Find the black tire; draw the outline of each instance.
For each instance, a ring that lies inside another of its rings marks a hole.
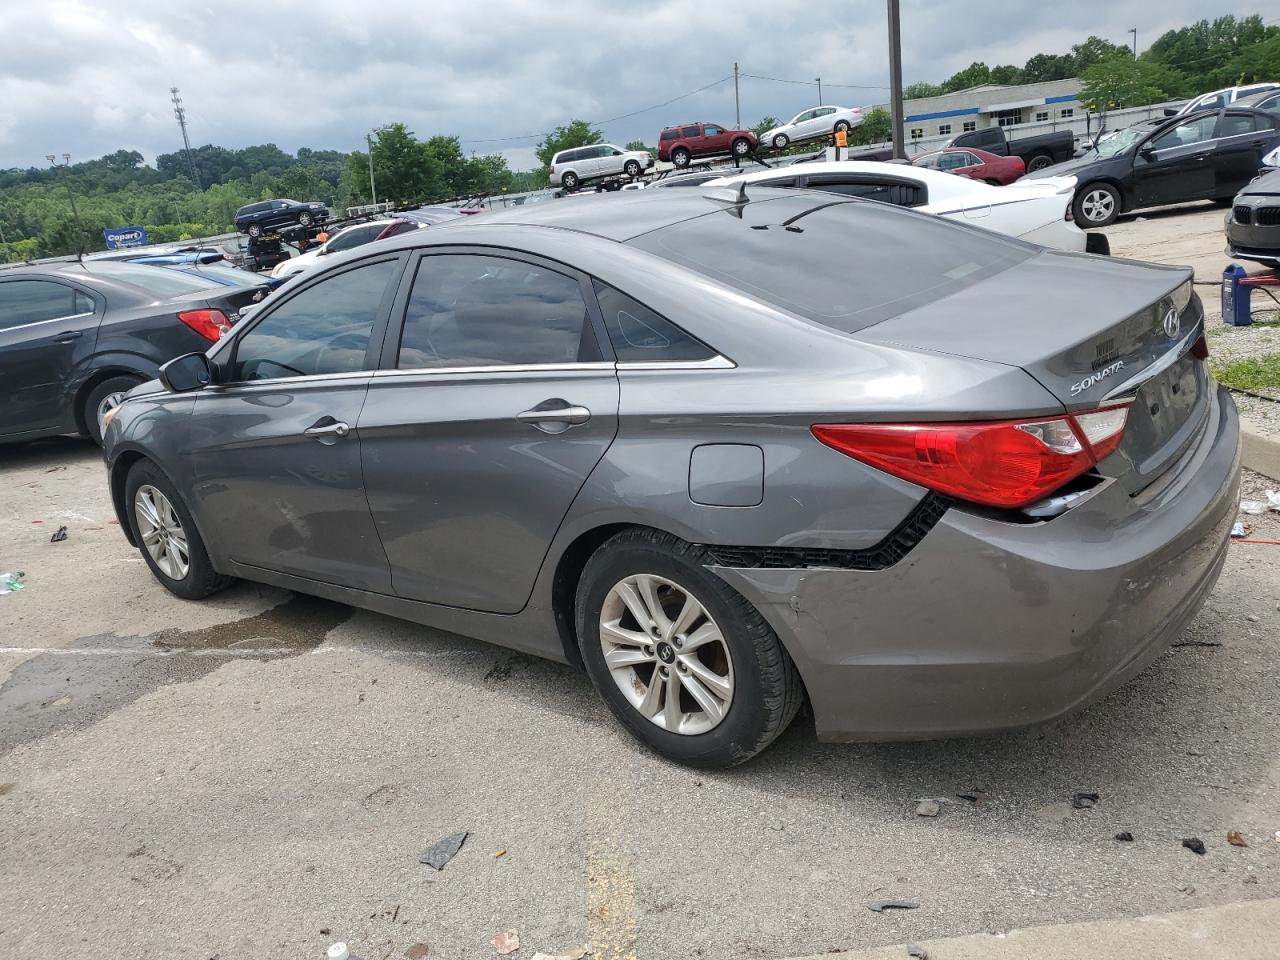
[[[1054,162],[1052,156],[1046,153],[1036,153],[1027,160],[1025,169],[1027,173],[1036,172],[1053,165]]]
[[[751,142],[745,138],[738,138],[731,143],[731,150],[734,157],[740,158],[748,156],[751,152]]]
[[[1096,181],[1087,184],[1077,190],[1073,203],[1073,214],[1076,225],[1082,229],[1095,229],[1107,226],[1114,222],[1121,212],[1122,200],[1116,188],[1108,183]],[[1102,199],[1104,195],[1110,197],[1109,203]]]
[[[102,432],[99,420],[99,409],[109,398],[118,393],[124,393],[143,382],[141,377],[121,375],[108,378],[95,386],[86,395],[80,411],[84,424],[85,434],[98,445],[102,446]]]
[[[235,579],[218,573],[213,568],[195,523],[184,501],[173,484],[151,460],[142,459],[130,468],[125,485],[125,505],[129,524],[140,553],[155,577],[168,591],[181,598],[191,600],[201,599],[224,589]],[[189,567],[185,576],[175,579],[162,571],[142,543],[142,536],[134,504],[138,489],[144,485],[148,485],[160,491],[168,499],[179,519],[188,544]]]
[[[772,141],[773,148],[780,151],[786,149],[790,141],[788,136],[784,134],[777,134]]]
[[[703,566],[703,551],[668,534],[639,528],[622,532],[603,544],[588,561],[577,588],[575,618],[580,650],[590,678],[612,712],[631,733],[663,756],[686,765],[711,768],[737,766],[770,745],[791,723],[803,700],[803,686],[796,668],[774,632],[754,606]],[[607,594],[626,577],[646,573],[667,579],[695,598],[719,626],[732,663],[733,691],[729,707],[717,724],[705,732],[689,735],[670,732],[643,716],[623,695],[606,665],[600,639],[599,619]]]
[[[303,211],[299,215],[298,220],[299,226],[308,227],[313,223],[313,217],[311,213]]]
[[[263,231],[261,225],[257,223],[254,223],[249,225],[246,231],[250,237],[257,238],[261,236]]]
[[[679,147],[671,152],[671,161],[676,168],[685,168],[690,164],[691,158],[691,153],[687,148]]]
[[[580,183],[578,175],[572,171],[568,171],[563,174],[561,179],[562,187],[566,190],[571,191],[577,189]]]
[[[834,126],[834,131],[838,133],[841,132],[848,134],[852,128],[851,124],[846,120],[843,119],[836,122]]]
[[[627,176],[634,179],[640,176],[641,172],[641,166],[639,162],[635,160],[628,160],[624,165],[624,171]]]

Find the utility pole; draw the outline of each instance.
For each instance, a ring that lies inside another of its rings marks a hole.
[[[174,115],[179,124],[184,144],[184,148],[190,174],[193,182],[198,190],[203,189],[195,166],[186,124],[185,114],[178,88],[175,86],[170,88],[171,92],[171,101],[174,106]]]
[[[1137,29],[1136,27],[1129,30],[1133,37],[1133,54],[1135,61],[1138,55],[1137,48]]]
[[[824,102],[822,97],[821,78],[817,77],[815,80],[817,84],[819,106],[823,105]]]
[[[55,175],[60,176],[68,194],[69,201],[72,214],[79,240],[76,251],[82,256],[85,251],[86,239],[76,206],[73,192],[68,178],[70,157],[70,153],[62,153],[63,162],[59,164],[55,156],[51,154],[46,156],[52,167],[63,172]]]
[[[369,170],[372,204],[376,206],[377,202],[372,153],[373,148],[371,134],[366,134],[366,139],[368,148]]]
[[[890,110],[892,125],[893,156],[897,159],[905,159],[905,120],[903,114],[903,97],[899,0],[887,0],[890,80]]]
[[[735,101],[735,129],[741,129],[740,99],[739,92],[739,64],[735,60],[733,73],[734,79]]]

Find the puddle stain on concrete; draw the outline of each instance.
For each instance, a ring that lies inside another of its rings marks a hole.
[[[266,660],[298,655],[317,647],[331,630],[351,617],[354,608],[313,597],[298,595],[256,616],[189,631],[172,627],[144,637],[101,635],[84,638],[72,646],[37,656],[18,665],[0,687],[0,756],[19,745],[64,729],[89,725],[161,686],[201,679],[230,659]],[[226,651],[226,656],[210,656],[212,651]],[[112,656],[98,655],[110,649]]]

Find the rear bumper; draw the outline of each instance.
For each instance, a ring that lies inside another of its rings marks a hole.
[[[1022,235],[1018,238],[1020,239],[1054,249],[1076,252],[1085,252],[1088,244],[1087,235],[1073,223],[1059,219]]]
[[[1200,440],[1163,479],[1160,491],[1133,499],[1117,484],[1106,485],[1064,515],[1039,525],[1007,523],[953,508],[906,558],[887,570],[871,572],[818,569],[713,569],[761,611],[780,635],[804,679],[822,740],[924,739],[1005,729],[1054,720],[1114,689],[1154,660],[1195,615],[1223,568],[1236,509],[1240,457],[1238,420],[1230,396],[1219,390]]]

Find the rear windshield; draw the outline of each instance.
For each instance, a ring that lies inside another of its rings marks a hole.
[[[976,228],[874,202],[787,197],[758,201],[691,219],[637,237],[628,243],[803,318],[849,334],[953,294],[1037,255],[1039,248]]]
[[[170,298],[207,290],[218,285],[214,282],[165,267],[111,262],[93,264],[92,273],[133,285],[159,298]]]

